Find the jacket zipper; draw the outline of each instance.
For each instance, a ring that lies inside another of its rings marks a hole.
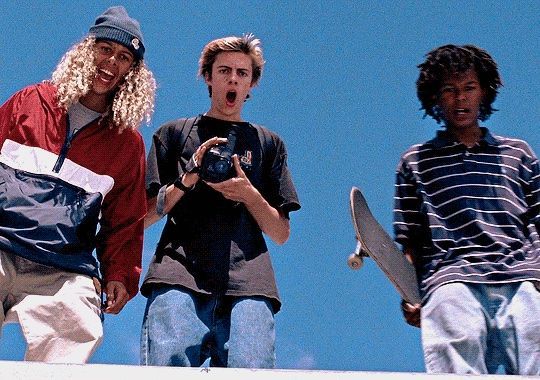
[[[58,174],[67,156],[68,152],[71,147],[74,136],[80,131],[88,126],[93,123],[101,117],[95,119],[78,129],[70,130],[69,116],[66,116],[66,126],[67,130],[66,137],[63,144],[56,162],[53,168],[53,172]]]

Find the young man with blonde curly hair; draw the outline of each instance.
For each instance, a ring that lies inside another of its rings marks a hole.
[[[20,324],[27,343],[26,360],[51,362],[86,363],[103,338],[103,313],[118,314],[130,298],[137,294],[140,275],[145,208],[145,154],[143,140],[137,129],[143,121],[148,121],[153,111],[155,82],[143,59],[145,48],[139,23],[130,17],[123,7],[111,7],[98,17],[85,38],[70,49],[59,63],[50,80],[24,88],[9,98],[0,108],[0,261],[0,298],[4,306],[0,315],[0,323],[15,322]],[[102,302],[102,285],[106,300]]]
[[[268,235],[276,244],[284,244],[290,235],[289,214],[300,207],[288,167],[285,145],[279,136],[263,127],[243,120],[241,113],[249,93],[259,80],[264,62],[260,41],[250,34],[242,37],[228,37],[215,40],[205,46],[201,54],[199,73],[207,84],[211,100],[209,109],[204,115],[165,123],[154,135],[148,158],[147,191],[149,210],[146,220],[147,226],[167,214],[167,221],[141,290],[148,300],[143,322],[141,345],[141,360],[144,365],[201,366],[209,357],[211,366],[272,368],[275,364],[275,343],[274,315],[281,307],[269,253],[263,235]]]

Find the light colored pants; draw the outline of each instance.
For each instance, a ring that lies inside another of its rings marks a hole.
[[[85,363],[90,357],[101,342],[103,334],[100,305],[101,298],[90,277],[60,270],[35,263],[18,256],[0,251],[0,298],[4,306],[0,310],[0,325],[7,323],[19,323],[27,345],[25,360],[55,363]]]
[[[141,341],[141,364],[146,365],[165,366],[200,367],[209,357],[211,367],[275,368],[275,324],[274,317],[269,301],[259,297],[203,296],[174,286],[165,286],[153,290],[148,300],[143,322]]]
[[[507,374],[520,375],[540,375],[540,294],[532,282],[520,282],[500,285],[452,283],[444,285],[435,290],[421,310],[422,341],[427,373],[483,374],[495,374],[501,365]]]

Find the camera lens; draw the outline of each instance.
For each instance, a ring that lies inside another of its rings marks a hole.
[[[233,153],[236,140],[236,132],[233,128],[227,137],[227,144],[221,144],[211,147],[205,154],[202,162],[200,175],[203,180],[215,183],[221,182],[230,178],[235,174],[231,169],[233,167],[231,159]]]
[[[224,174],[228,172],[229,167],[229,163],[227,161],[221,160],[217,162],[216,162],[214,166],[214,168],[215,172]]]

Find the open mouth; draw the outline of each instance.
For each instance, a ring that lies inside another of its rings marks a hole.
[[[465,115],[469,113],[470,112],[469,109],[463,108],[457,108],[459,109],[455,109],[454,114],[459,115]]]
[[[237,95],[236,91],[228,91],[226,94],[226,99],[229,104],[234,104],[235,101],[237,97]]]
[[[100,78],[101,79],[106,82],[111,82],[114,78],[114,74],[111,72],[107,70],[103,69],[98,69],[98,71],[97,73]]]

